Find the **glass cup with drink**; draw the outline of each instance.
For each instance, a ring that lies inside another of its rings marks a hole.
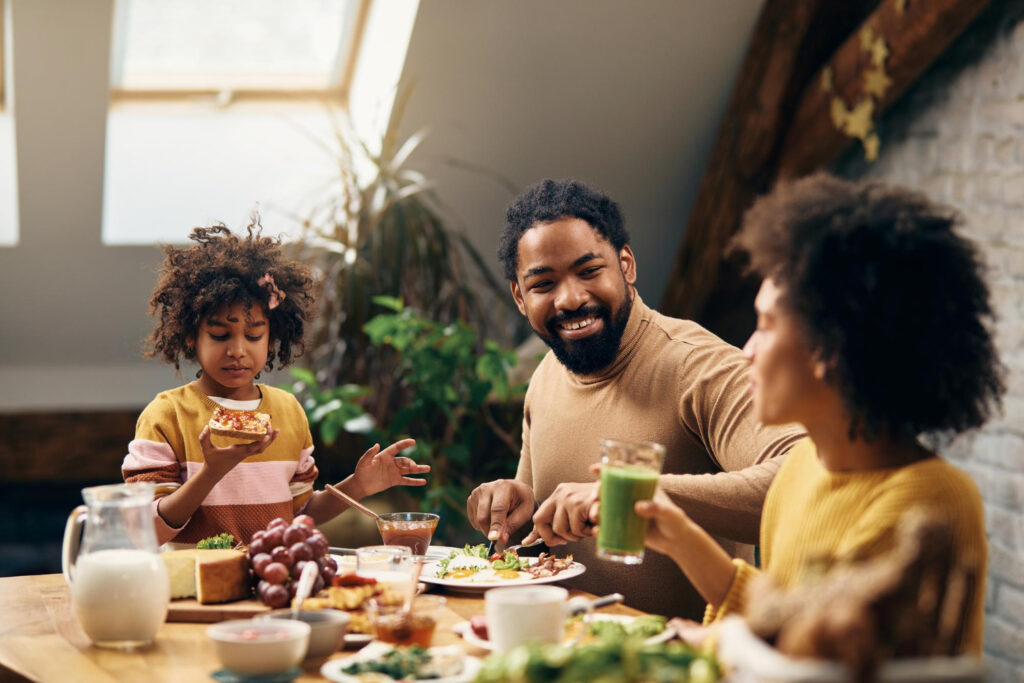
[[[600,505],[597,553],[599,557],[627,564],[640,564],[644,557],[644,542],[648,521],[636,514],[634,506],[637,501],[649,500],[653,497],[664,461],[665,447],[655,443],[630,442],[602,439],[602,466],[600,478]]]

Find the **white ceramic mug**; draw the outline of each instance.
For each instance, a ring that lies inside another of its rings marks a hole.
[[[489,589],[484,595],[489,639],[496,653],[505,653],[520,645],[531,643],[559,643],[563,639],[566,616],[574,605],[567,600],[568,592],[565,588],[541,585]]]

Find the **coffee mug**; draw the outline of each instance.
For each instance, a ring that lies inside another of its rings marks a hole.
[[[532,643],[560,643],[563,638],[566,618],[571,611],[581,608],[575,603],[579,598],[568,601],[568,590],[557,586],[523,586],[490,589],[484,595],[489,639],[496,653],[505,653],[520,645]]]

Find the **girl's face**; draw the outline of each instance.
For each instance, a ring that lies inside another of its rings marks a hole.
[[[238,400],[258,399],[259,394],[254,384],[255,375],[261,371],[266,364],[269,346],[269,322],[261,306],[255,304],[248,312],[244,304],[236,303],[222,308],[201,323],[195,342],[196,357],[203,371],[198,384],[207,395]]]
[[[824,395],[828,390],[824,381],[825,367],[823,363],[815,359],[793,314],[780,305],[779,301],[782,290],[769,278],[764,280],[756,297],[757,327],[743,349],[750,363],[751,394],[757,418],[762,424],[811,423],[825,402]]]

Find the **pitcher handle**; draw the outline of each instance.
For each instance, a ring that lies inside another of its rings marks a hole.
[[[72,583],[72,571],[77,558],[81,542],[82,532],[88,511],[88,507],[84,505],[78,505],[71,513],[67,521],[63,539],[61,560],[62,564],[62,570],[65,580],[70,587]]]

